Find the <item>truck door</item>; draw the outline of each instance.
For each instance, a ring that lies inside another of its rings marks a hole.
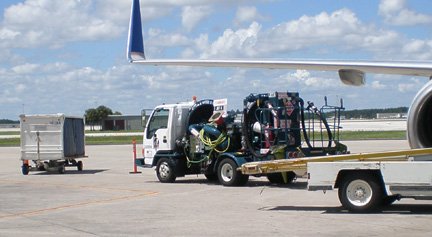
[[[168,137],[168,129],[169,113],[169,109],[163,108],[156,108],[150,118],[145,131],[143,144],[144,148],[144,152],[145,164],[152,164],[154,156],[158,150],[168,150],[168,145],[167,141]]]

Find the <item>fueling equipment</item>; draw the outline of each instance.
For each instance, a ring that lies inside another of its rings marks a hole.
[[[156,172],[158,179],[162,182],[174,182],[176,178],[191,174],[203,174],[210,180],[217,180],[224,185],[229,186],[242,185],[246,183],[249,176],[241,173],[237,168],[246,163],[256,161],[261,161],[333,154],[342,154],[347,152],[346,147],[338,142],[339,116],[344,106],[328,106],[327,102],[320,110],[311,102],[307,102],[307,108],[297,92],[275,92],[273,93],[251,94],[244,99],[244,107],[242,113],[237,113],[227,110],[227,99],[216,100],[208,99],[175,104],[160,105],[155,108],[149,118],[145,129],[143,143],[144,157],[137,160],[138,165],[152,167],[156,166]],[[288,183],[295,178],[295,172],[268,174],[269,182]],[[333,124],[329,123],[326,118],[328,114],[332,115]]]

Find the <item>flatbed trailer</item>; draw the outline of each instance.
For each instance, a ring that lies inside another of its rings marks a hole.
[[[432,148],[425,148],[423,149],[414,149],[395,151],[367,153],[352,154],[293,159],[246,163],[239,168],[243,174],[254,175],[258,175],[277,172],[283,172],[303,170],[307,171],[308,179],[308,191],[314,191],[322,190],[324,191],[338,189],[339,200],[344,207],[353,212],[367,212],[376,210],[384,205],[388,205],[402,198],[411,198],[421,200],[432,200]]]

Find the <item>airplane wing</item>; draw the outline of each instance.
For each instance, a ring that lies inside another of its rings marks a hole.
[[[365,84],[365,73],[390,74],[421,76],[432,78],[432,62],[402,61],[348,61],[326,60],[257,60],[235,59],[145,59],[142,31],[141,18],[139,0],[133,0],[129,30],[129,36],[127,50],[127,58],[132,63],[137,63],[147,65],[176,66],[191,66],[214,67],[236,67],[257,68],[280,69],[299,69],[310,70],[333,71],[338,71],[340,79],[344,84],[357,86]]]

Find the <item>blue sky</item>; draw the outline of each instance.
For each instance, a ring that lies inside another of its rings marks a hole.
[[[34,114],[63,113],[74,115],[83,115],[86,109],[104,105],[124,114],[139,114],[142,108],[151,108],[162,103],[172,103],[189,100],[194,94],[200,98],[228,98],[229,109],[241,109],[243,97],[251,93],[260,93],[278,91],[298,91],[303,98],[321,106],[325,95],[331,104],[343,97],[346,109],[398,107],[409,106],[417,91],[427,82],[427,78],[367,74],[367,85],[361,88],[348,87],[339,82],[335,72],[292,70],[190,68],[180,67],[149,67],[129,64],[125,57],[127,34],[131,2],[127,0],[1,0],[0,5],[0,100],[0,118],[17,119],[20,113]],[[268,58],[378,60],[432,60],[432,2],[421,0],[408,1],[400,0],[345,1],[279,0],[215,0],[141,0],[146,56],[153,58]]]

